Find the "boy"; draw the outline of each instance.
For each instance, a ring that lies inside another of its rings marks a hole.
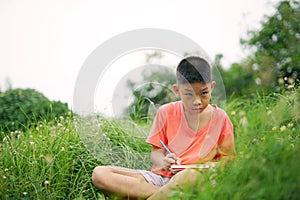
[[[194,182],[201,178],[201,174],[199,170],[191,169],[186,169],[176,173],[171,168],[172,165],[177,164],[186,165],[198,163],[208,163],[211,167],[215,166],[216,161],[223,159],[230,159],[235,157],[234,137],[232,124],[226,113],[215,105],[210,104],[211,93],[216,84],[211,78],[211,68],[209,64],[205,59],[193,56],[184,59],[179,63],[176,73],[177,84],[172,87],[181,100],[161,106],[157,113],[149,135],[146,141],[152,145],[151,159],[153,163],[152,171],[140,170],[135,170],[117,167],[105,166],[99,166],[94,169],[92,177],[93,183],[106,194],[121,194],[127,197],[137,199],[166,199],[170,193],[171,188],[180,188],[180,185]],[[165,143],[170,152],[166,152],[166,148],[163,148],[162,143]]]

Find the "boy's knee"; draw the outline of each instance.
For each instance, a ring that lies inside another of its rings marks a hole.
[[[105,166],[98,166],[94,168],[92,175],[92,181],[94,185],[100,188],[102,188],[105,180],[106,178],[106,176],[108,176],[110,171],[109,167]]]
[[[187,169],[185,170],[184,170],[175,175],[174,180],[178,181],[179,182],[193,182],[200,178],[201,176],[201,172],[197,171],[199,170],[191,169]]]

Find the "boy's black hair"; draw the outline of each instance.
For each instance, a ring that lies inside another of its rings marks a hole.
[[[199,82],[210,83],[211,81],[211,68],[209,62],[204,59],[200,57],[196,56],[192,56],[185,58],[179,63],[177,67],[176,74],[177,81],[179,84],[192,83]]]

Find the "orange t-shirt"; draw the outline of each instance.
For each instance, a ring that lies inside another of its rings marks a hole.
[[[161,106],[158,110],[149,135],[146,141],[150,144],[157,147],[163,148],[160,143],[160,139],[164,142],[171,152],[175,153],[177,157],[179,157],[182,165],[207,162],[216,160],[224,156],[235,156],[233,128],[232,124],[226,113],[215,105],[212,105],[215,109],[211,119],[207,125],[197,132],[193,131],[189,126],[184,113],[183,104],[181,101],[177,101]],[[158,171],[154,165],[151,171],[158,174],[168,177],[173,177],[172,173],[166,170],[162,170]],[[218,125],[220,131],[216,130]]]

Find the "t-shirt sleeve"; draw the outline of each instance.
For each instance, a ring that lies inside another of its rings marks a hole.
[[[218,143],[218,151],[217,158],[220,159],[224,158],[228,158],[230,159],[235,157],[236,156],[236,152],[234,143],[234,139],[233,126],[228,116],[226,115],[224,120],[224,124],[222,130]]]
[[[167,143],[166,133],[167,123],[167,115],[165,110],[162,107],[158,109],[158,110],[154,120],[148,137],[146,140],[146,142],[157,147],[162,147],[160,143],[160,139],[161,140],[165,143]]]

